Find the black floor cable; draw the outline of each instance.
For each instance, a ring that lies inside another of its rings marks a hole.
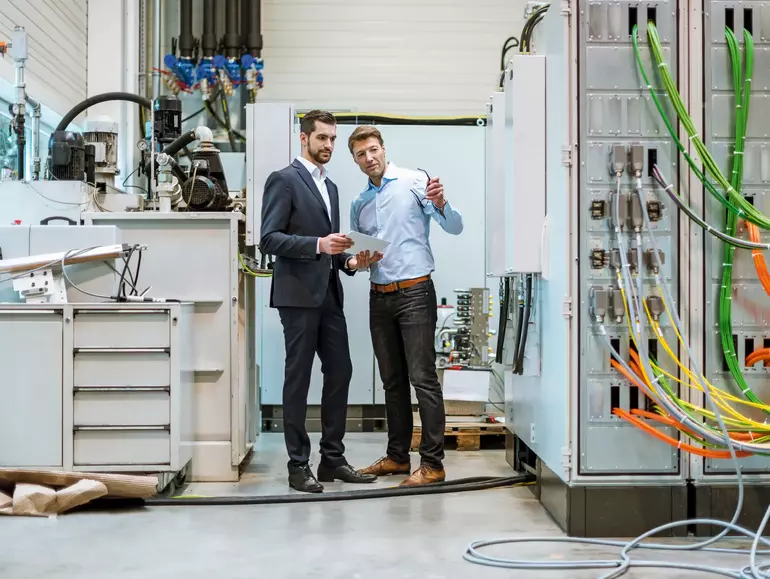
[[[510,308],[510,277],[505,277],[500,282],[502,286],[501,297],[501,301],[498,326],[495,362],[499,364],[503,363],[504,348],[505,336],[507,329],[508,316]]]
[[[313,494],[298,494],[267,496],[253,496],[187,497],[183,495],[178,498],[157,498],[147,499],[138,503],[149,507],[172,506],[218,506],[282,504],[310,502],[329,502],[437,494],[474,491],[514,486],[532,482],[535,478],[528,474],[519,474],[509,477],[474,477],[410,487],[397,487],[368,490],[345,491]]]

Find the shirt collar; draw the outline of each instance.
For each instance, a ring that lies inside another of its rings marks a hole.
[[[368,186],[367,191],[375,191],[379,192],[386,184],[390,182],[398,179],[398,168],[391,162],[389,162],[384,175],[383,174],[382,182],[380,187],[376,187],[371,181],[371,178],[368,182]]]
[[[327,178],[328,172],[325,166],[320,168],[300,155],[295,159],[298,161],[304,166],[313,177],[319,177],[323,179]]]

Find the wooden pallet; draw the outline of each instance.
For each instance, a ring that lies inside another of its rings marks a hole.
[[[446,426],[444,435],[445,439],[454,439],[456,442],[456,447],[458,451],[476,451],[480,450],[482,436],[505,436],[505,427],[501,424],[478,422],[448,422]],[[418,450],[422,433],[421,425],[418,418],[415,418],[411,446],[412,451]]]

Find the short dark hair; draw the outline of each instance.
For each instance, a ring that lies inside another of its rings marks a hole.
[[[302,116],[300,123],[301,132],[310,135],[316,130],[316,122],[332,125],[336,125],[336,119],[330,112],[321,110],[312,110]]]
[[[376,127],[369,125],[363,125],[356,128],[349,137],[348,144],[350,152],[353,153],[353,145],[357,142],[365,141],[371,138],[376,138],[379,142],[381,146],[384,145],[384,141],[380,132]]]

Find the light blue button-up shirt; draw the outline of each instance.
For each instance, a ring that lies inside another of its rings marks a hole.
[[[427,176],[422,172],[399,168],[389,162],[380,187],[375,187],[369,180],[368,187],[351,205],[350,225],[352,230],[390,242],[384,253],[383,259],[370,267],[370,280],[378,285],[422,277],[434,272],[434,259],[429,240],[430,220],[434,219],[448,234],[459,235],[463,229],[462,215],[447,202],[440,212],[426,197]]]

